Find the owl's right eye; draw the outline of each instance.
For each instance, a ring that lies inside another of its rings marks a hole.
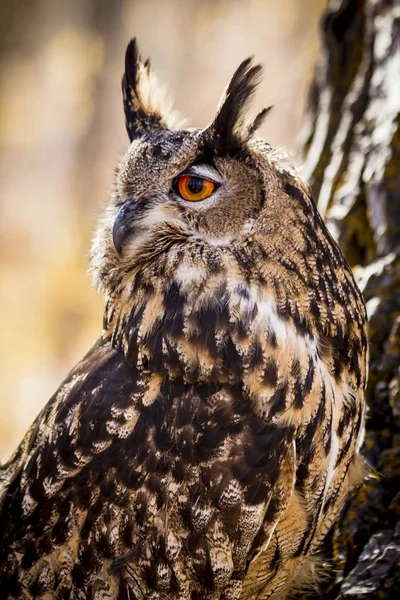
[[[187,174],[189,175],[183,175],[178,178],[176,186],[178,193],[182,199],[189,201],[195,201],[193,202],[201,201],[209,197],[214,191],[216,186],[213,181],[198,176]]]

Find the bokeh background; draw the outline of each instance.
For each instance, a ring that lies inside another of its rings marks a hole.
[[[39,411],[69,371],[95,341],[101,330],[103,300],[90,285],[88,253],[95,223],[108,198],[116,159],[127,146],[120,89],[125,46],[132,36],[137,36],[143,56],[150,56],[155,70],[170,86],[178,110],[188,117],[191,125],[204,126],[211,120],[222,92],[238,64],[251,53],[265,66],[265,76],[254,104],[254,111],[272,103],[275,107],[261,133],[273,144],[286,146],[294,155],[294,162],[301,162],[299,136],[310,81],[319,46],[318,25],[326,0],[127,0],[0,0],[0,402],[0,462],[8,457]]]

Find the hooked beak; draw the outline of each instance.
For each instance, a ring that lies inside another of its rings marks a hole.
[[[134,228],[132,221],[132,216],[136,210],[136,203],[134,199],[128,199],[123,205],[119,211],[114,222],[112,233],[114,246],[119,255],[121,255],[123,247],[127,237],[133,232]]]

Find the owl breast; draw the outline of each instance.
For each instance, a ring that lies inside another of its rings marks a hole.
[[[321,344],[317,331],[310,322],[293,319],[287,309],[283,311],[269,286],[243,279],[243,270],[233,267],[228,251],[214,248],[202,253],[201,262],[196,254],[178,258],[171,253],[167,263],[171,270],[170,276],[143,299],[137,293],[135,315],[126,320],[125,337],[129,356],[138,369],[158,373],[160,392],[150,410],[161,411],[151,422],[162,423],[164,435],[169,441],[166,447],[158,446],[159,432],[149,429],[146,445],[158,453],[165,451],[177,453],[166,475],[165,531],[173,531],[179,540],[190,540],[189,546],[183,543],[174,569],[180,568],[180,579],[189,567],[198,581],[206,582],[214,597],[241,593],[245,597],[261,593],[267,599],[285,588],[325,535],[343,502],[343,490],[352,486],[359,476],[360,468],[352,458],[359,448],[363,429],[362,398],[354,393],[351,378],[337,377],[333,368],[333,349]],[[157,495],[146,504],[155,507],[154,519],[160,510]],[[185,387],[175,387],[177,381],[185,381]]]

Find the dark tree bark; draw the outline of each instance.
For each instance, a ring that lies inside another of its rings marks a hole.
[[[364,454],[373,468],[373,474],[352,496],[326,543],[324,554],[330,561],[330,566],[322,571],[328,574],[318,593],[299,597],[355,600],[378,599],[399,599],[400,590],[400,142],[400,0],[330,0],[322,25],[322,49],[310,95],[307,119],[305,176],[310,182],[322,214],[354,269],[367,304],[370,323],[370,373],[368,393],[369,410]]]

